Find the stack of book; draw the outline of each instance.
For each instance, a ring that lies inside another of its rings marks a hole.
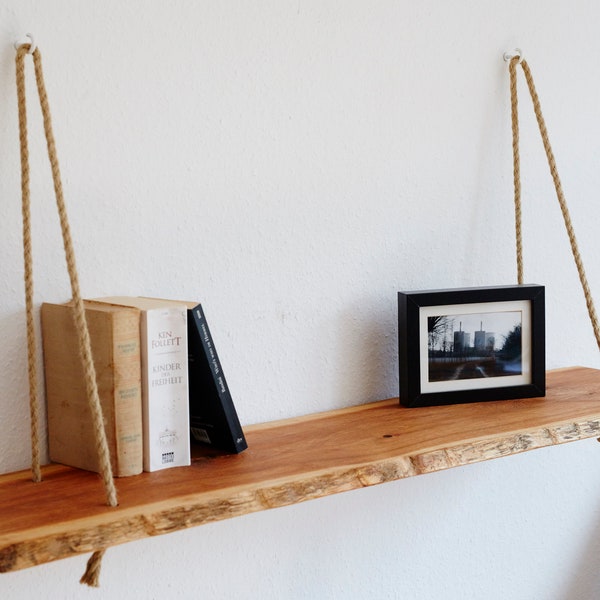
[[[241,453],[247,445],[202,307],[199,303],[132,297],[110,297],[83,301],[113,472],[118,477],[190,464],[190,439],[229,453]],[[51,461],[98,472],[99,466],[73,314],[73,305],[43,303],[41,312],[48,423],[49,454]]]

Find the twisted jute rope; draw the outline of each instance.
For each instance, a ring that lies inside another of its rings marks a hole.
[[[518,105],[516,68],[519,63],[523,70],[533,104],[534,110],[560,207],[585,298],[587,307],[597,344],[600,350],[600,326],[578,246],[570,215],[558,173],[556,163],[549,139],[539,100],[530,69],[526,61],[516,55],[509,62],[513,148],[513,170],[515,214],[516,244],[517,274],[518,284],[523,284],[523,262],[521,212],[521,194],[520,171]]]
[[[88,329],[79,284],[73,246],[64,199],[59,166],[48,101],[43,75],[41,54],[37,47],[32,54],[52,175],[73,299],[73,315],[78,336],[79,350],[85,375],[86,390],[92,415],[94,434],[108,506],[117,506],[117,495],[113,477],[97,385]],[[33,280],[30,211],[30,184],[24,59],[31,49],[31,44],[23,44],[16,51],[16,72],[20,143],[23,228],[28,356],[32,449],[32,467],[33,481],[41,481],[40,454],[40,423],[36,366],[36,341],[33,312]],[[101,560],[106,550],[102,549],[93,553],[81,582],[93,586],[98,586]]]

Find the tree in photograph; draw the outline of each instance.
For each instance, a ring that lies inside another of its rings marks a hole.
[[[517,324],[508,334],[505,338],[505,340],[500,352],[503,356],[505,360],[514,360],[521,357],[522,350],[521,347],[521,324]]]
[[[439,349],[437,350],[447,351],[445,346],[447,332],[453,327],[454,320],[446,316],[432,316],[428,318],[428,343],[430,352]]]

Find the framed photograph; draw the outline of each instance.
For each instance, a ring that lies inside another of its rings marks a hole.
[[[545,316],[544,287],[539,285],[510,286],[398,292],[400,403],[412,407],[545,396]]]

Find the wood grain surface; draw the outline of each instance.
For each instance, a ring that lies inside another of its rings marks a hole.
[[[0,572],[13,571],[105,547],[271,508],[284,506],[332,494],[571,441],[600,436],[600,370],[577,367],[547,373],[547,397],[539,398],[411,409],[400,406],[395,399],[245,428],[249,449],[238,455],[222,455],[200,450],[191,465],[117,480],[119,507],[112,508],[105,506],[102,484],[97,474],[53,464],[43,468],[43,483],[31,483],[29,471],[0,475]]]

